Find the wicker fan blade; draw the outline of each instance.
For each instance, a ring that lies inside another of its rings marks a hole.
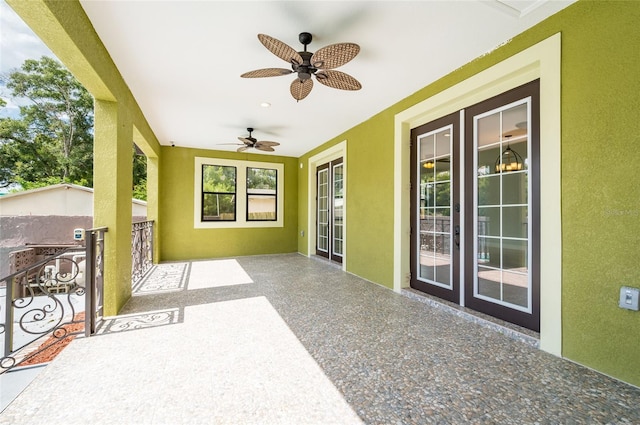
[[[360,83],[353,77],[345,73],[339,71],[329,70],[324,70],[326,71],[321,71],[315,74],[317,79],[320,83],[333,88],[344,90],[358,90],[362,87]]]
[[[267,146],[279,146],[280,144],[281,143],[270,141],[258,141],[255,146],[257,147],[258,145]]]
[[[255,78],[272,77],[286,75],[292,73],[293,71],[288,69],[280,68],[266,68],[247,72],[241,75],[241,77],[246,78]]]
[[[289,63],[297,62],[297,64],[301,64],[303,61],[299,53],[291,47],[284,43],[274,38],[264,34],[258,34],[258,37],[261,43],[270,51],[275,55]]]
[[[243,152],[250,148],[249,146],[243,146],[239,148],[238,147],[237,152]]]
[[[343,65],[350,61],[359,53],[360,49],[359,45],[352,43],[339,43],[326,46],[317,51],[311,58],[311,64],[319,69],[333,69]]]
[[[242,137],[238,137],[239,140],[243,142],[243,143],[249,147],[251,147],[254,145],[255,141],[248,138]]]
[[[310,79],[303,80],[296,78],[292,83],[290,87],[290,91],[293,97],[298,101],[303,99],[309,94],[313,87],[313,81]]]
[[[256,144],[255,148],[262,151],[272,152],[276,150],[271,147],[271,146],[260,145]]]

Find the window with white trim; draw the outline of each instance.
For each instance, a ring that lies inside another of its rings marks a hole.
[[[194,228],[275,227],[283,227],[284,197],[284,164],[264,162],[195,157],[194,199]]]

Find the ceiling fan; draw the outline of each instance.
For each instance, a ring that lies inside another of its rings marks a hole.
[[[253,78],[272,77],[297,73],[297,77],[290,86],[290,92],[297,101],[304,99],[311,91],[313,87],[312,75],[320,83],[329,87],[344,90],[359,90],[362,86],[354,77],[334,69],[345,64],[354,58],[360,51],[360,47],[353,43],[339,43],[326,46],[314,53],[307,51],[307,46],[312,40],[312,35],[307,32],[301,32],[298,39],[304,46],[304,51],[298,52],[286,44],[274,38],[264,34],[258,34],[258,39],[268,50],[291,65],[291,69],[279,68],[267,68],[246,72],[240,76],[244,78]]]
[[[233,145],[238,145],[242,146],[237,149],[237,152],[243,152],[250,148],[254,148],[258,150],[264,151],[271,152],[275,151],[274,146],[279,146],[281,143],[270,141],[259,141],[251,135],[254,130],[253,128],[246,128],[250,135],[247,137],[237,137],[242,143],[233,143]],[[231,144],[230,142],[225,144]]]

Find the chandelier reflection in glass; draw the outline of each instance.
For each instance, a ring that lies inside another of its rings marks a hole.
[[[507,172],[518,171],[523,169],[523,161],[521,156],[515,151],[511,149],[508,144],[507,147],[497,159],[495,163],[495,172],[498,173]]]

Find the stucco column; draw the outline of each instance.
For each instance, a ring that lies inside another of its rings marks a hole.
[[[104,316],[115,315],[131,296],[131,273],[132,181],[133,126],[123,108],[119,108],[116,102],[95,100],[94,170],[94,227],[109,227],[105,237],[104,264]]]
[[[160,159],[157,157],[147,156],[147,220],[154,220],[153,251],[153,262],[157,264],[160,260],[160,232],[159,211],[158,207],[159,203],[159,165]]]

